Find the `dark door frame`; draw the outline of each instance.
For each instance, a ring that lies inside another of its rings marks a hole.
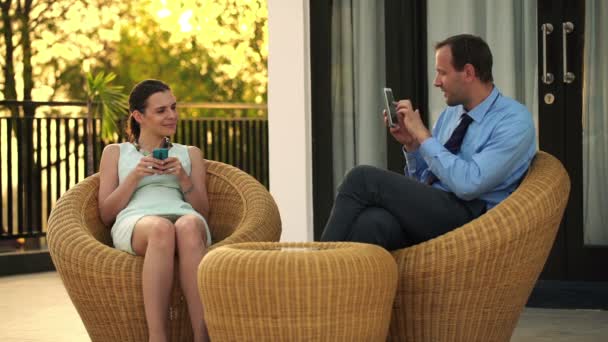
[[[559,65],[561,50],[557,43],[560,34],[554,26],[553,32],[545,38],[540,26],[546,23],[554,23],[560,20],[562,0],[555,1],[549,0],[537,0],[537,21],[538,29],[537,33],[538,51],[538,81],[539,115],[538,119],[539,125],[539,148],[549,153],[564,162],[565,158],[565,141],[564,137],[566,130],[563,107],[565,102],[562,82],[558,80],[557,69]],[[566,242],[568,237],[564,228],[564,220],[563,220],[541,277],[543,279],[566,279],[566,263],[567,257]],[[550,84],[543,83],[543,64],[546,58],[547,70],[554,74],[555,80]],[[545,103],[543,99],[546,93],[554,94],[555,101],[551,104]],[[542,45],[543,39],[546,39],[547,55],[543,55]]]
[[[313,228],[314,240],[319,240],[333,204],[333,175],[332,128],[331,87],[331,19],[333,0],[310,0],[310,42],[311,64],[311,110],[312,144],[313,201]]]

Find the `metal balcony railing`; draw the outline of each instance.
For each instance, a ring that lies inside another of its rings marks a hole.
[[[45,236],[47,220],[51,210],[58,198],[69,188],[96,171],[101,153],[105,144],[100,138],[100,118],[92,121],[93,135],[87,133],[86,102],[44,102],[0,101],[0,240]],[[221,161],[235,166],[249,173],[268,188],[268,125],[265,105],[214,103],[179,103],[181,118],[173,142],[197,146],[202,150],[206,159]],[[92,144],[94,171],[87,168],[88,144]],[[26,105],[34,109],[35,116],[23,116],[23,109]],[[119,136],[116,141],[124,141],[124,136]]]

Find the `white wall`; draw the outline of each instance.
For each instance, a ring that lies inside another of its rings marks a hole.
[[[309,15],[308,0],[268,0],[269,51],[268,64],[268,75],[269,81],[268,94],[269,148],[269,177],[270,191],[278,205],[281,217],[283,233],[280,241],[313,241],[313,235],[311,125],[310,102],[310,82]]]

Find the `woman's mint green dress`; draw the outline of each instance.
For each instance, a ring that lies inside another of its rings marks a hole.
[[[204,223],[208,244],[211,244],[210,232],[205,218],[199,213],[184,199],[176,175],[151,175],[141,179],[128,204],[117,216],[111,231],[114,246],[118,249],[135,255],[132,248],[131,241],[134,227],[138,220],[145,216],[164,216],[170,218],[179,217],[188,214],[197,215]],[[143,156],[132,143],[120,143],[120,155],[118,164],[119,182],[120,184],[137,165]],[[185,172],[190,176],[191,170],[191,163],[187,146],[174,143],[169,150],[169,157],[175,157],[179,159]]]

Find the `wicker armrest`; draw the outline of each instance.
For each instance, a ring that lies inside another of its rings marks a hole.
[[[231,243],[261,241],[278,241],[281,233],[281,223],[277,205],[267,189],[262,186],[256,179],[234,167],[214,161],[208,161],[207,171],[208,175],[208,189],[211,206],[209,219],[214,241],[211,249]]]
[[[130,263],[131,256],[111,247],[111,241],[109,230],[100,220],[97,205],[97,197],[100,177],[96,174],[82,181],[73,187],[60,198],[53,209],[50,217],[47,238],[51,254],[55,260],[62,260],[62,263],[55,263],[56,268],[68,268],[96,276],[105,269],[108,263],[112,264],[113,272],[132,272],[131,266],[123,268],[119,266]]]

